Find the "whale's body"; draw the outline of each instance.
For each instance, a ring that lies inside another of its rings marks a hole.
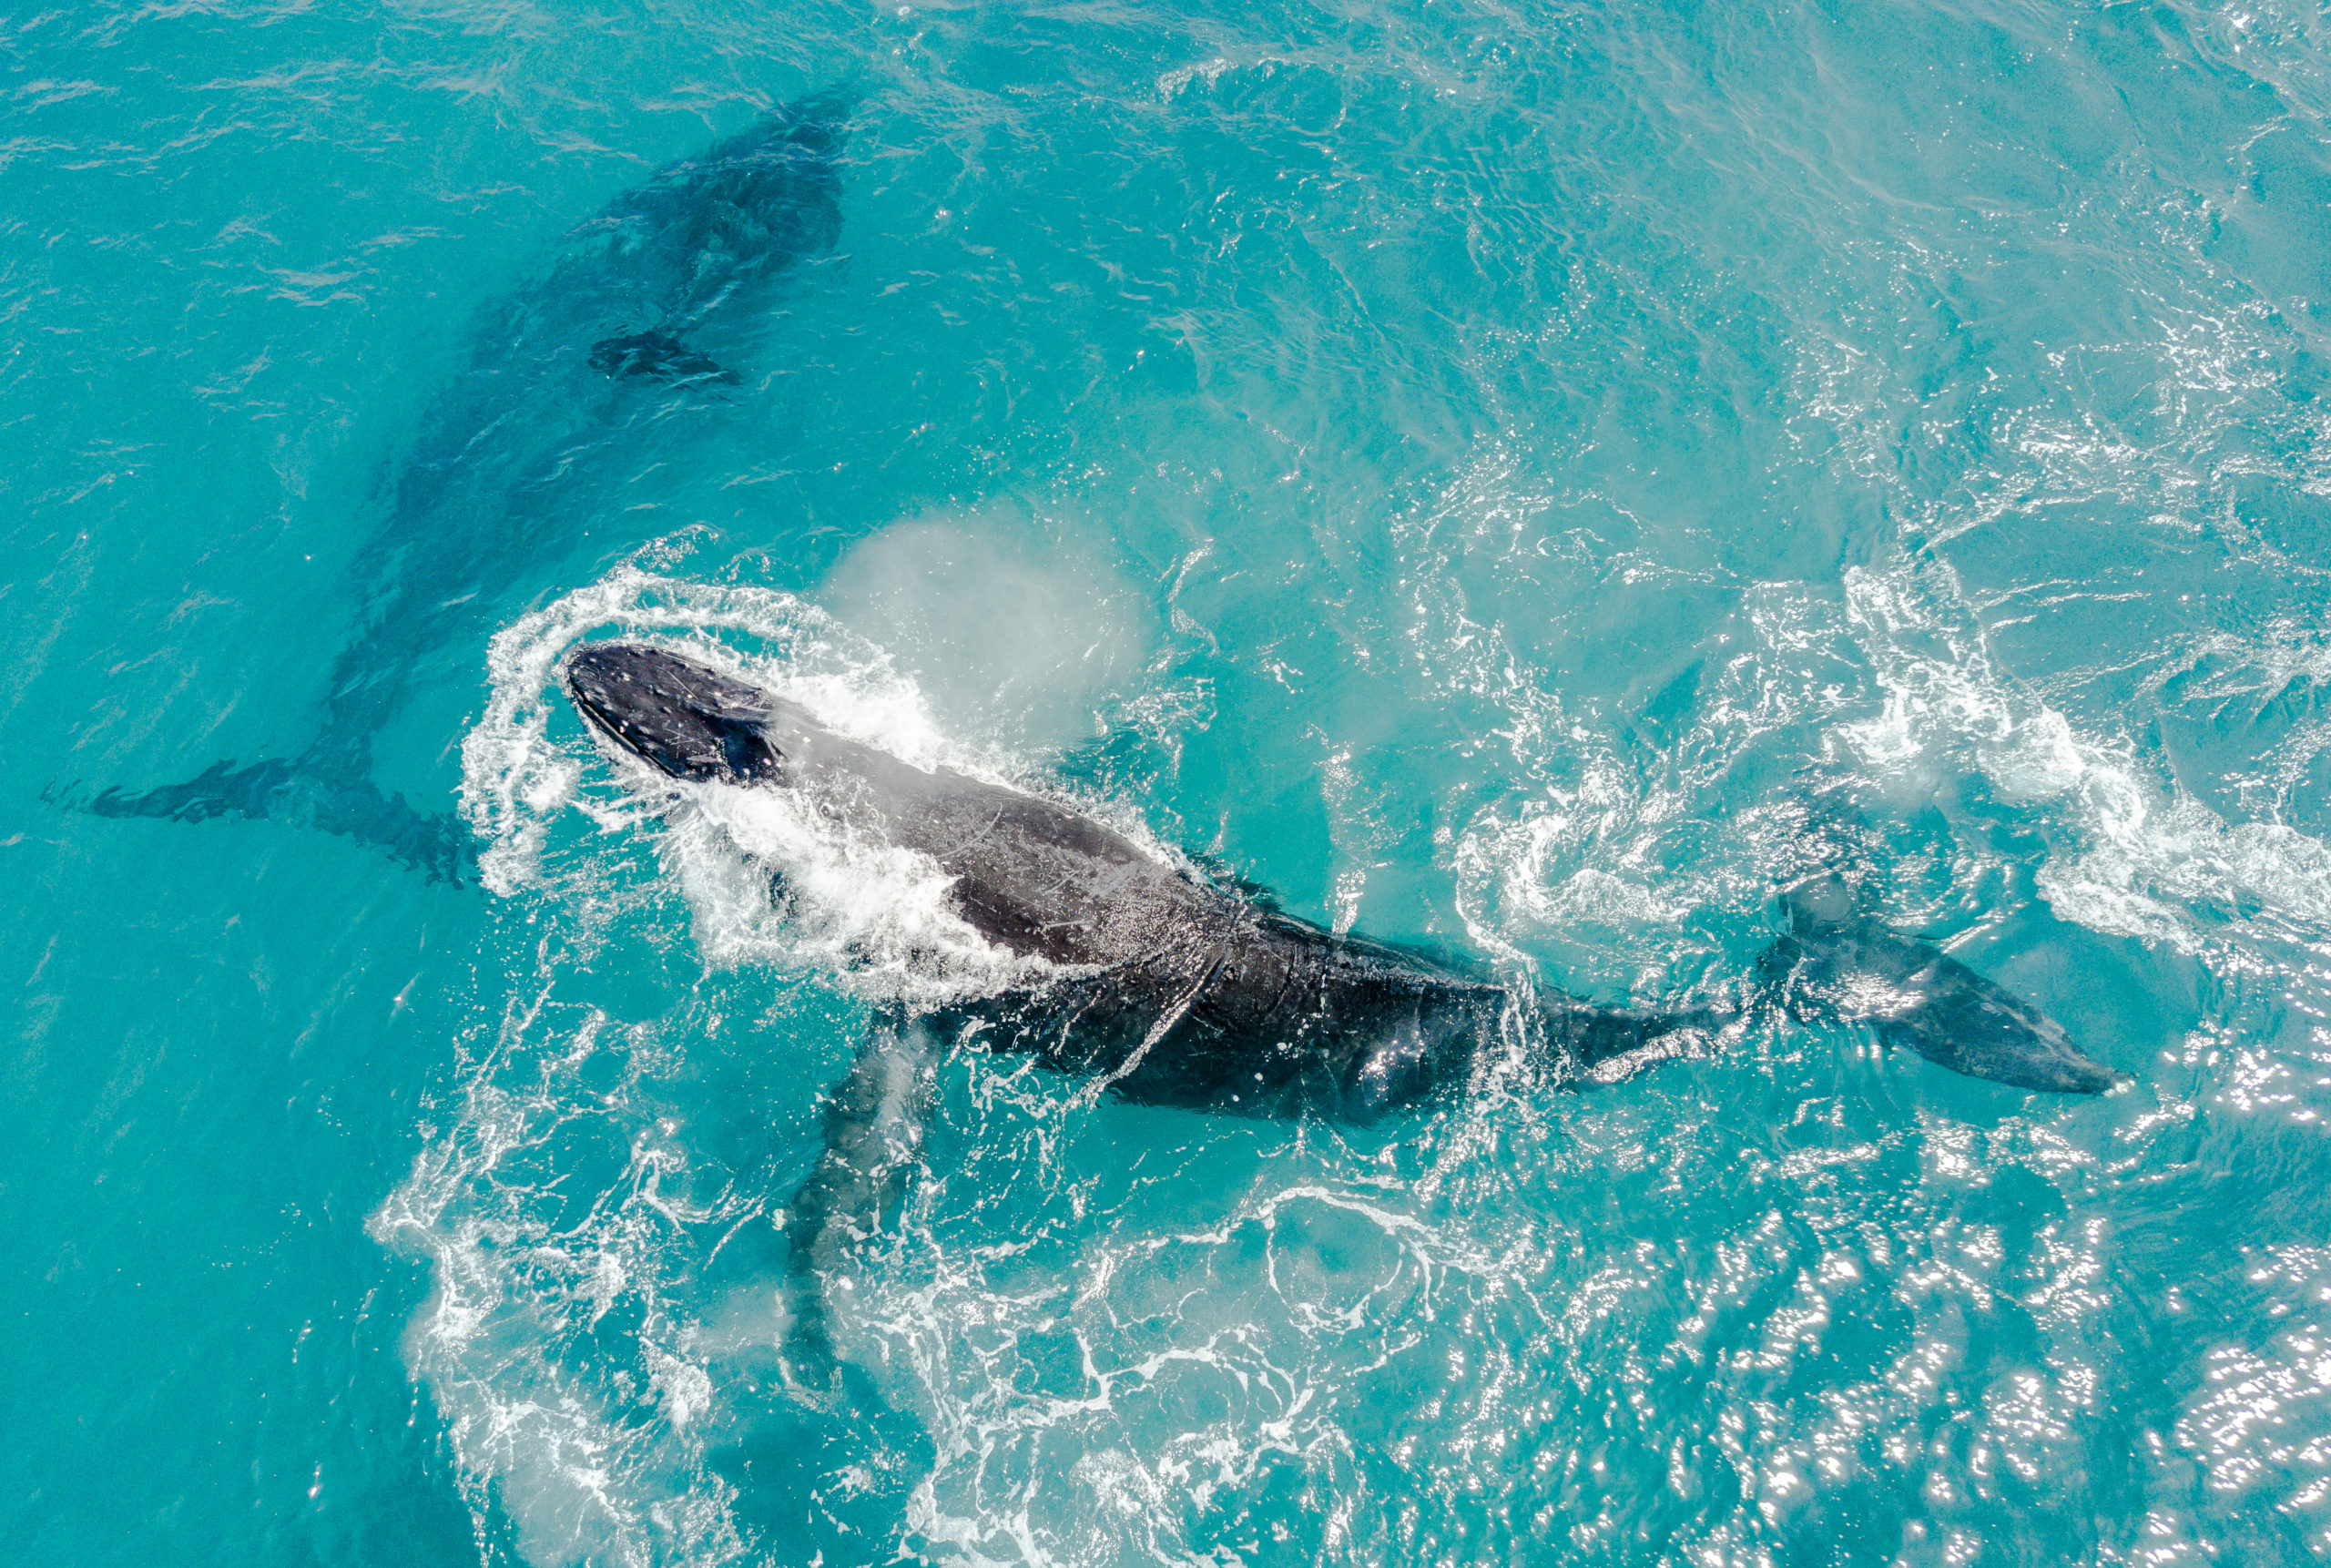
[[[942,769],[923,769],[828,729],[799,706],[659,646],[616,643],[584,647],[566,660],[568,695],[596,733],[666,776],[698,783],[793,791],[819,814],[936,864],[959,916],[996,949],[1045,962],[1045,978],[1007,985],[974,1010],[1003,1047],[1034,1052],[1060,1069],[1093,1073],[1125,1097],[1265,1115],[1312,1112],[1362,1121],[1464,1079],[1483,1045],[1510,1024],[1574,1074],[1607,1081],[1704,1043],[1717,1018],[1705,1008],[1663,1013],[1596,1007],[1567,996],[1531,997],[1434,957],[1326,931],[1211,885],[1086,815],[1037,796]],[[2113,1086],[2120,1076],[2080,1054],[2055,1022],[1945,954],[1854,911],[1841,881],[1819,878],[1784,896],[1790,931],[1766,958],[1765,974],[1800,1013],[1820,1007],[1869,1023],[1882,1037],[1956,1071],[2030,1089],[2092,1094]]]
[[[433,402],[388,481],[385,521],[353,564],[359,625],[331,671],[305,746],[294,756],[216,765],[188,781],[134,794],[108,789],[89,803],[98,814],[198,820],[223,815],[294,820],[356,839],[441,878],[460,878],[469,852],[467,835],[448,814],[420,812],[372,784],[372,740],[406,706],[417,672],[502,607],[509,590],[572,546],[582,519],[593,515],[592,477],[638,447],[619,436],[637,425],[643,433],[677,411],[717,409],[738,377],[724,361],[749,346],[770,285],[833,248],[841,229],[840,160],[849,98],[829,92],[792,103],[697,156],[667,165],[575,227],[535,277],[482,311],[458,372]]]
[[[1566,998],[1529,1006],[1506,987],[1432,957],[1328,932],[1204,882],[1094,820],[1048,799],[942,769],[924,769],[826,729],[797,706],[655,647],[598,644],[570,657],[566,682],[576,707],[600,733],[667,775],[697,782],[795,790],[819,812],[933,862],[947,878],[953,911],[988,942],[1013,957],[1043,961],[1043,975],[942,1013],[950,1022],[975,1022],[991,1047],[1032,1053],[1055,1069],[1090,1074],[1123,1098],[1263,1115],[1309,1114],[1362,1122],[1464,1080],[1483,1048],[1510,1026],[1543,1038],[1573,1064],[1609,1075],[1639,1051],[1664,1057],[1705,1033],[1707,1018],[1592,1008]]]
[[[1569,996],[1526,994],[1437,958],[1326,931],[1202,881],[1090,817],[1046,799],[941,769],[925,769],[827,729],[798,706],[658,646],[597,643],[570,655],[565,675],[574,706],[604,740],[666,777],[704,786],[794,791],[812,811],[936,864],[955,913],[995,949],[1041,965],[988,994],[914,1014],[899,1008],[880,1015],[850,1076],[827,1100],[825,1156],[789,1209],[795,1269],[805,1277],[843,1268],[919,1148],[920,1110],[936,1053],[957,1041],[1024,1054],[1121,1098],[1219,1112],[1366,1122],[1469,1083],[1487,1054],[1521,1052],[1569,1081],[1613,1081],[1658,1062],[1707,1051],[1724,1019],[1706,1007],[1656,1013],[1596,1007]],[[2093,1094],[2125,1080],[2079,1053],[2054,1022],[1938,950],[1855,912],[1840,881],[1822,878],[1784,895],[1790,929],[1765,961],[1767,991],[1801,1014],[1817,1010],[1860,1023],[1953,1070],[2030,1089]],[[821,1296],[799,1302],[808,1342],[823,1345]]]

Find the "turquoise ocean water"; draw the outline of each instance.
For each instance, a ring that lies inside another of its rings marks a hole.
[[[1066,4],[880,6],[197,0],[20,8],[0,21],[0,1544],[23,1563],[2299,1563],[2331,1544],[2331,20],[2306,4]],[[626,807],[545,673],[565,646],[621,630],[720,640],[896,742],[1054,787],[1323,923],[1472,954],[1507,978],[1615,1003],[1740,993],[1827,801],[1853,802],[1858,865],[1888,916],[2044,1006],[2134,1087],[2094,1100],[2025,1094],[1876,1052],[1863,1033],[1766,1016],[1721,1054],[1581,1094],[1512,1081],[1360,1131],[1098,1103],[1002,1057],[946,1064],[921,1169],[832,1307],[855,1397],[803,1402],[782,1389],[784,1207],[819,1147],[818,1094],[845,1068],[906,920],[870,877],[837,923],[788,925],[687,833]],[[693,340],[735,383],[489,373],[605,282],[579,229],[659,169],[815,93],[838,127],[832,229],[704,311]],[[195,822],[94,814],[93,800],[310,750],[321,736],[439,846],[398,860],[299,807]]]

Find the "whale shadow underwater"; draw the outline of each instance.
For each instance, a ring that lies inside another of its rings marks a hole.
[[[1700,1006],[1651,1012],[1598,1007],[1562,993],[1525,993],[1445,959],[1328,931],[1200,880],[1089,817],[1043,798],[942,769],[925,769],[824,728],[801,707],[655,644],[592,643],[565,658],[565,690],[591,732],[651,794],[662,781],[794,792],[811,812],[936,864],[954,915],[1021,968],[987,995],[920,1010],[896,1004],[879,1010],[850,1070],[824,1101],[824,1150],[788,1209],[793,1349],[810,1384],[830,1384],[837,1367],[825,1322],[823,1282],[846,1276],[854,1244],[875,1232],[916,1162],[937,1059],[957,1044],[1022,1054],[1084,1082],[1076,1094],[1262,1117],[1309,1116],[1362,1125],[1467,1086],[1484,1060],[1520,1049],[1565,1084],[1614,1083],[1662,1062],[1709,1054],[1739,1014]],[[1841,877],[1824,873],[1782,894],[1786,930],[1758,966],[1759,992],[1803,1020],[1823,1015],[1868,1026],[1881,1041],[1956,1072],[2031,1091],[2096,1095],[2131,1081],[2078,1051],[2056,1022],[1932,945],[1895,932],[1858,905]]]
[[[406,705],[418,657],[461,636],[574,532],[573,507],[562,504],[578,453],[684,399],[707,411],[720,406],[742,379],[710,351],[739,341],[778,282],[834,249],[841,230],[840,161],[854,95],[834,88],[797,100],[696,156],[667,165],[575,228],[538,276],[480,313],[463,369],[433,402],[389,487],[387,519],[353,566],[363,606],[355,633],[331,671],[310,743],[295,756],[216,763],[190,779],[137,792],[109,787],[85,803],[97,816],[198,821],[221,817],[277,820],[352,838],[438,880],[463,881],[473,863],[469,834],[450,813],[422,811],[372,782],[372,739]]]

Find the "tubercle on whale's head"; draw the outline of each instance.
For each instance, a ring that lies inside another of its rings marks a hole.
[[[769,733],[787,715],[783,701],[697,661],[650,644],[601,643],[578,649],[565,660],[565,681],[570,698],[589,727],[669,777],[693,781],[751,785],[786,782],[786,759]]]

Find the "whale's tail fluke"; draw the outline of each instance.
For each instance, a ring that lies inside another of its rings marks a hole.
[[[192,779],[137,793],[110,787],[85,801],[86,810],[107,818],[148,818],[192,822],[227,817],[289,822],[346,837],[381,850],[399,863],[423,872],[432,881],[467,881],[475,864],[469,834],[452,813],[426,813],[363,779],[351,780],[303,759],[270,759],[249,764],[219,761]]]
[[[1863,909],[1842,877],[1826,871],[1785,891],[1780,903],[1788,931],[1766,953],[1760,967],[1770,996],[1800,1020],[1822,1017],[1868,1027],[1888,1047],[1905,1047],[1951,1071],[2025,1089],[2091,1095],[2124,1088],[2133,1080],[2081,1053],[2060,1023],[1927,942],[1902,935]]]
[[[2025,1089],[2071,1094],[2111,1093],[2133,1081],[2080,1052],[2059,1023],[1924,940],[1903,935],[1859,907],[1841,878],[1827,872],[1787,890],[1780,900],[1788,931],[1763,955],[1749,1011],[1707,1007],[1664,1013],[1600,1009],[1565,997],[1540,1004],[1542,1027],[1571,1078],[1578,1084],[1613,1084],[1664,1063],[1707,1056],[1762,1006],[1776,1006],[1801,1022],[1825,1020],[1868,1027],[1888,1048],[1906,1048],[1952,1072]]]

